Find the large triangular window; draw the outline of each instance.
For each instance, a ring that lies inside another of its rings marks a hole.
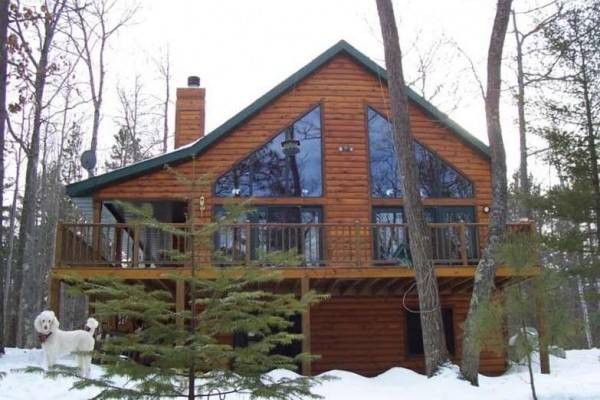
[[[378,198],[387,197],[402,197],[401,184],[401,178],[398,168],[398,161],[393,139],[391,125],[387,119],[370,107],[368,113],[371,189],[372,197]],[[473,185],[470,181],[428,149],[414,141],[415,155],[418,164],[421,196],[425,198],[469,198],[474,196],[474,190]]]
[[[215,184],[215,193],[217,197],[250,197],[321,197],[323,192],[322,165],[322,150],[321,109],[318,105],[296,121],[282,130],[267,143],[244,159],[218,178]],[[289,151],[284,153],[284,147],[287,143],[293,145],[297,151]]]

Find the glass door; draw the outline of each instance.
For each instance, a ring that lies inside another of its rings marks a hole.
[[[282,206],[263,206],[258,208],[254,222],[267,225],[263,227],[258,227],[252,236],[254,240],[253,253],[253,259],[260,259],[270,252],[295,250],[303,259],[304,265],[315,266],[320,264],[322,251],[321,227],[313,224],[320,224],[322,220],[320,207]]]
[[[407,264],[411,261],[408,249],[408,237],[406,228],[397,224],[404,224],[404,215],[402,207],[375,207],[373,210],[373,222],[378,225],[373,227],[373,239],[374,259],[383,263],[390,262]]]

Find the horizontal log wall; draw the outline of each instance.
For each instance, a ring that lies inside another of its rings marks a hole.
[[[393,367],[406,367],[424,373],[424,357],[412,357],[407,355],[405,309],[401,297],[333,297],[311,308],[311,352],[322,357],[311,365],[313,374],[318,374],[333,369],[347,370],[366,376],[375,376]],[[466,318],[470,297],[466,296],[442,296],[442,307],[450,307],[453,311],[455,344],[456,354],[452,361],[458,363],[462,351],[461,326]],[[506,359],[504,355],[491,351],[484,351],[481,357],[481,374],[498,375],[506,371]],[[406,304],[416,308],[416,298],[409,297]]]

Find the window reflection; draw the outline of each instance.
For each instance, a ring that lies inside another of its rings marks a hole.
[[[405,223],[402,208],[386,208],[378,207],[374,209],[373,217],[376,224],[381,225],[374,228],[375,233],[374,240],[375,260],[394,260],[401,246],[407,245],[407,236],[406,227],[396,225]]]
[[[250,196],[259,197],[320,197],[322,193],[322,153],[321,110],[318,105],[297,121],[284,129],[266,144],[238,164],[233,167],[216,181],[215,188],[216,197],[230,197],[235,190],[239,189],[239,196],[246,197]],[[287,156],[283,153],[281,143],[289,139],[296,139],[300,141],[300,150],[298,154],[291,156]]]
[[[219,227],[214,234],[215,251],[213,255],[214,260],[217,264],[226,265],[245,262],[247,252],[249,251],[249,258],[254,261],[262,259],[264,255],[277,251],[286,251],[295,250],[301,258],[304,265],[309,266],[319,266],[322,260],[323,248],[323,241],[322,228],[318,224],[322,223],[322,209],[317,207],[281,206],[258,206],[255,211],[238,217],[234,223]],[[215,220],[219,221],[227,217],[227,211],[218,205],[215,209]],[[245,224],[246,219],[253,223],[249,237],[247,234]]]
[[[402,197],[401,184],[401,178],[398,168],[398,163],[391,126],[388,120],[374,110],[369,107],[368,112],[368,119],[370,158],[371,190],[372,197]],[[415,141],[415,154],[419,175],[420,192],[422,197],[427,198],[433,197],[440,198],[467,198],[475,196],[472,183],[453,168],[448,165],[433,153]]]

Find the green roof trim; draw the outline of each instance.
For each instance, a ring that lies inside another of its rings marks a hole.
[[[237,127],[258,113],[267,105],[281,96],[292,87],[304,79],[340,53],[346,53],[360,64],[387,84],[387,75],[384,69],[345,41],[341,40],[298,71],[290,76],[254,102],[217,128],[194,143],[156,157],[139,162],[132,165],[68,185],[65,190],[70,197],[81,197],[88,196],[98,189],[163,168],[167,164],[172,165],[187,161],[193,156],[199,155],[220,139],[226,136]],[[407,97],[420,107],[431,117],[453,131],[468,144],[472,146],[485,156],[489,158],[491,154],[488,146],[475,137],[411,89],[407,88]]]

